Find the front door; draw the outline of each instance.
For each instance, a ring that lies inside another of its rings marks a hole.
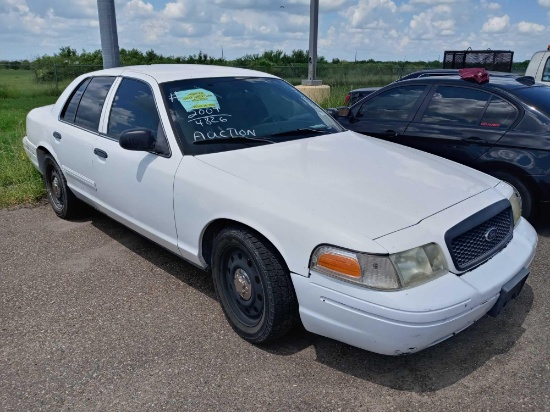
[[[345,128],[364,134],[398,143],[402,143],[403,134],[406,130],[407,126],[414,116],[424,97],[428,86],[421,84],[419,85],[410,85],[398,86],[373,96],[368,96],[358,109],[352,109],[351,116],[341,121]]]
[[[177,147],[173,151],[170,146],[176,146],[173,141],[170,145],[155,103],[163,104],[157,87],[156,94],[148,81],[136,78],[121,78],[110,102],[109,112],[102,129],[102,133],[96,142],[96,155],[94,163],[99,206],[102,211],[173,252],[178,253],[173,204],[173,194],[174,176],[182,157]],[[121,133],[127,129],[144,128],[152,131],[158,143],[152,152],[139,151],[131,151],[121,148],[118,142]],[[169,125],[165,120],[164,125]]]

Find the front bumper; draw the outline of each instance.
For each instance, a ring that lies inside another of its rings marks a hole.
[[[525,219],[521,219],[514,231],[514,237],[504,249],[487,262],[460,277],[450,273],[418,287],[392,292],[375,291],[310,271],[308,278],[293,274],[292,278],[299,302],[302,322],[308,331],[338,340],[363,349],[386,355],[398,355],[416,352],[438,343],[465,329],[488,312],[498,299],[502,287],[518,273],[529,266],[535,254],[537,235],[533,228]]]

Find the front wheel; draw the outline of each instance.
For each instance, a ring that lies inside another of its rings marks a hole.
[[[493,174],[493,176],[511,185],[519,194],[521,198],[522,206],[522,215],[525,219],[529,220],[533,219],[535,214],[534,201],[533,195],[529,189],[520,179],[513,175],[506,173],[497,172]]]
[[[44,159],[44,179],[49,202],[57,216],[66,219],[73,217],[77,214],[80,206],[80,202],[69,189],[67,185],[66,180],[60,168],[54,158],[47,154]]]
[[[215,238],[212,259],[212,273],[218,299],[226,317],[233,329],[243,338],[254,343],[269,342],[286,334],[295,324],[298,318],[298,304],[289,273],[277,252],[266,240],[239,227],[223,229]]]

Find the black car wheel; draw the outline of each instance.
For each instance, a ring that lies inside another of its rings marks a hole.
[[[522,205],[522,215],[525,219],[532,220],[534,216],[535,212],[533,205],[533,196],[531,192],[528,188],[520,179],[513,175],[506,173],[499,172],[491,174],[495,177],[509,184],[514,187],[516,191],[520,194]]]
[[[48,200],[57,216],[66,219],[74,216],[77,212],[80,206],[80,202],[69,189],[66,183],[66,180],[57,163],[51,155],[46,155],[44,159],[44,177]]]
[[[226,317],[234,330],[243,338],[254,343],[268,342],[284,335],[294,326],[298,318],[298,305],[291,279],[282,259],[270,244],[259,236],[239,227],[230,227],[223,230],[215,237],[212,260],[212,270],[217,296]]]

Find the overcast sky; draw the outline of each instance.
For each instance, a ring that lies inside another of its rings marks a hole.
[[[442,58],[444,50],[481,49],[502,49],[515,51],[514,61],[528,60],[535,51],[545,49],[550,42],[550,0],[320,0],[319,53],[330,60],[335,57],[348,60],[358,59],[393,60],[434,60]],[[152,49],[163,55],[186,56],[201,51],[219,57],[223,46],[224,57],[231,59],[268,50],[281,49],[285,51],[308,48],[309,13],[309,0],[115,0],[118,26],[119,43],[122,48]],[[96,0],[0,0],[0,59],[31,59],[37,56],[57,52],[61,46],[71,46],[79,51],[100,49],[100,41]]]

